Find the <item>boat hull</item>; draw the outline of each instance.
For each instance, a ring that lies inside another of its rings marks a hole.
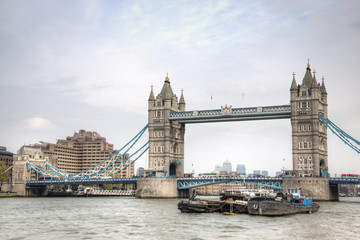
[[[218,212],[222,213],[227,212],[236,214],[241,213],[247,213],[247,202],[221,201],[199,200],[180,200],[178,203],[178,209],[183,213],[209,213]]]
[[[318,204],[314,203],[309,206],[293,205],[285,201],[263,200],[250,200],[248,203],[248,213],[251,215],[275,216],[290,215],[290,214],[303,213],[310,213],[317,212],[319,208]]]

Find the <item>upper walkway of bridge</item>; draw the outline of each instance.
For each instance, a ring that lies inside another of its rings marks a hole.
[[[220,109],[208,110],[200,110],[181,112],[171,112],[170,115],[169,120],[175,121],[174,120],[178,121],[182,123],[195,123],[214,122],[237,121],[259,120],[272,119],[276,119],[291,118],[291,105],[281,105],[277,106],[265,106],[242,108],[234,108],[226,106]]]

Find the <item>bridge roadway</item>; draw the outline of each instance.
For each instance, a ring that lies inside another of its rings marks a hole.
[[[282,178],[270,177],[217,177],[215,178],[178,178],[177,183],[178,189],[187,189],[207,185],[219,183],[232,182],[243,182],[251,184],[259,185],[276,189],[282,189]],[[59,185],[94,184],[137,184],[137,178],[92,178],[90,179],[76,179],[54,180],[49,180],[27,181],[26,185],[29,186]],[[360,178],[329,178],[329,184],[360,184]]]
[[[291,105],[280,105],[278,106],[266,106],[258,107],[238,108],[234,108],[230,107],[226,108],[209,110],[200,110],[181,112],[171,112],[169,119],[171,121],[177,121],[180,123],[197,123],[216,122],[239,121],[259,120],[272,119],[276,119],[291,118]]]

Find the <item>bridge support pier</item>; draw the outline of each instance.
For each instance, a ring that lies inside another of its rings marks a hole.
[[[179,197],[180,198],[189,198],[190,196],[190,189],[180,189],[179,191],[178,189]]]
[[[137,186],[136,197],[139,198],[175,198],[179,197],[178,191],[177,188],[177,179],[175,178],[161,178],[155,177],[157,178],[139,178],[137,181]]]
[[[16,196],[23,197],[38,197],[47,196],[48,192],[48,186],[45,185],[43,186],[30,187],[26,186],[26,183],[18,182],[13,182],[11,186],[11,191],[14,193],[16,193]]]
[[[339,201],[339,194],[338,185],[334,184],[330,185],[328,178],[307,177],[283,177],[283,192],[287,192],[288,189],[301,188],[302,193],[307,197],[311,197],[313,200],[328,201]]]

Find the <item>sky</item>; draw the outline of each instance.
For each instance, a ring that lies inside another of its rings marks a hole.
[[[324,75],[328,98],[328,118],[356,139],[360,139],[360,107],[359,82],[360,50],[360,2],[356,0],[282,1],[214,1],[69,1],[44,1],[0,0],[0,145],[15,153],[23,145],[42,141],[56,143],[57,139],[63,139],[82,129],[97,132],[118,150],[147,124],[147,102],[152,84],[156,95],[160,92],[167,72],[174,92],[179,97],[183,88],[187,110],[217,109],[227,104],[235,108],[289,104],[290,97],[289,91],[294,71],[297,83],[301,83],[309,58],[312,70],[316,70],[318,82]],[[209,172],[228,159],[235,170],[237,164],[245,164],[248,174],[255,170],[268,170],[271,175],[283,168],[292,169],[290,119],[247,122],[192,124],[186,125],[185,142],[185,172]],[[328,130],[329,171],[332,175],[344,173],[360,173],[360,157]],[[148,167],[147,154],[136,162],[136,167]]]

